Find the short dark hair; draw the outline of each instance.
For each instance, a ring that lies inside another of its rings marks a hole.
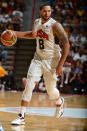
[[[51,5],[47,4],[45,4],[40,6],[40,10],[42,10],[44,6],[50,6],[51,9]]]

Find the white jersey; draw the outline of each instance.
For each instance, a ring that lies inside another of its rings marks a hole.
[[[37,34],[36,42],[37,41],[36,53],[40,58],[45,59],[49,59],[51,58],[60,56],[60,49],[59,45],[56,45],[55,43],[54,34],[53,36],[52,26],[56,21],[54,19],[50,18],[49,21],[45,22],[47,23],[42,24],[41,19],[42,18],[36,19],[34,23],[34,29]]]

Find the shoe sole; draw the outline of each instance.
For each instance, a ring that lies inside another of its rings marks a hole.
[[[11,125],[25,125],[25,122],[23,122],[19,124],[15,123],[11,123]]]
[[[17,124],[11,123],[11,125],[25,125],[25,123]]]

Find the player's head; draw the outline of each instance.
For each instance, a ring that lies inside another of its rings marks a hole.
[[[46,22],[51,16],[52,10],[50,5],[46,4],[45,4],[41,6],[40,9],[40,14],[41,18],[45,20]]]

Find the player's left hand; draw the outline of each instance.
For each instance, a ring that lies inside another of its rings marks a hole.
[[[62,65],[58,65],[56,69],[56,73],[59,77],[60,76],[63,74],[63,66]]]

